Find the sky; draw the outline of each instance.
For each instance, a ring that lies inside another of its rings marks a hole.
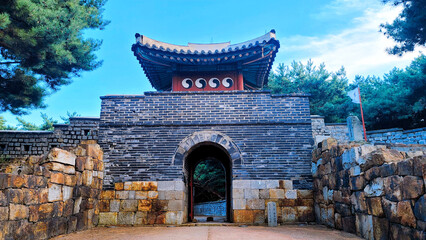
[[[281,63],[290,64],[293,60],[305,63],[311,58],[316,66],[324,62],[328,71],[336,71],[344,66],[350,82],[357,75],[371,75],[382,76],[394,67],[403,68],[422,52],[426,52],[424,48],[406,54],[402,57],[392,56],[386,53],[385,48],[393,46],[394,42],[379,32],[381,23],[392,22],[403,8],[383,4],[380,0],[301,0],[297,1],[283,0],[254,1],[218,0],[153,0],[149,1],[131,0],[122,1],[116,0],[109,0],[105,6],[104,18],[112,22],[103,30],[94,30],[86,31],[84,37],[100,39],[104,42],[96,54],[103,62],[102,66],[92,72],[83,72],[81,77],[75,77],[72,82],[46,98],[46,108],[33,110],[27,115],[21,116],[25,120],[38,124],[42,123],[41,112],[61,122],[60,116],[66,116],[68,112],[77,112],[80,116],[99,117],[101,100],[99,96],[122,94],[142,94],[147,91],[154,91],[131,50],[131,46],[135,43],[135,32],[154,39],[174,44],[185,45],[189,42],[194,43],[215,43],[224,42],[239,43],[258,37],[274,29],[281,46],[274,62],[274,69]],[[7,121],[8,125],[17,126],[16,116],[7,112],[1,114]]]

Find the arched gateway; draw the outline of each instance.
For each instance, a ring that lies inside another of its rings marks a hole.
[[[244,223],[264,223],[267,215],[265,207],[269,201],[275,202],[279,222],[313,221],[313,211],[311,160],[311,144],[312,134],[308,95],[302,94],[274,95],[262,89],[267,83],[270,70],[280,44],[273,30],[260,37],[237,44],[224,43],[212,44],[190,44],[182,46],[162,42],[137,34],[132,50],[151,84],[158,92],[148,92],[142,95],[117,95],[101,97],[102,101],[99,128],[99,141],[104,151],[105,168],[101,206],[100,222],[104,224],[180,224],[193,220],[194,214],[193,179],[203,161],[212,161],[224,171],[216,174],[225,176],[225,188],[226,216],[228,221]]]
[[[195,168],[200,162],[208,159],[212,159],[220,162],[224,168],[225,174],[225,185],[226,221],[231,221],[232,217],[231,204],[232,206],[232,167],[234,162],[241,163],[242,159],[241,154],[236,144],[232,140],[231,138],[222,133],[215,131],[200,131],[194,133],[182,140],[177,148],[171,164],[183,166],[183,170],[185,182],[185,186],[187,190],[188,221],[193,221],[194,217],[194,189],[193,180]]]

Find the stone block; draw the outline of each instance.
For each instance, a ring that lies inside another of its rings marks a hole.
[[[109,208],[111,212],[119,212],[120,206],[120,201],[122,200],[110,200],[110,208]]]
[[[84,168],[87,157],[82,157],[80,156],[76,158],[75,165],[76,170],[81,172],[85,170],[85,168]]]
[[[24,205],[10,204],[9,207],[9,220],[14,220],[25,219],[29,217],[29,209],[28,207]]]
[[[313,199],[313,191],[311,190],[297,190],[297,196],[298,198],[307,199]]]
[[[361,236],[366,239],[374,239],[373,220],[372,216],[370,215],[360,214],[356,214],[356,231],[357,235]]]
[[[93,180],[93,171],[88,170],[84,170],[86,171],[83,171],[82,176],[82,184],[88,186],[90,186],[92,184]]]
[[[266,185],[266,188],[269,189],[275,188],[279,188],[279,180],[267,180],[265,181]]]
[[[398,174],[397,173],[397,164],[395,163],[386,163],[388,164],[383,164],[383,165],[379,167],[380,172],[380,176],[382,177],[386,177],[394,175]]]
[[[403,179],[403,177],[397,176],[392,176],[384,178],[385,195],[386,199],[393,201],[398,201],[402,200],[401,188]]]
[[[282,189],[269,189],[269,198],[274,199],[283,199],[285,197],[284,190]]]
[[[0,221],[4,221],[8,220],[9,216],[9,207],[0,207]]]
[[[363,190],[365,185],[365,180],[364,176],[360,175],[362,176],[350,177],[350,187],[352,191],[356,191]]]
[[[38,194],[36,189],[28,189],[24,188],[22,191],[24,196],[23,203],[26,205],[38,204],[40,202],[39,199],[39,194]]]
[[[400,221],[401,224],[405,226],[409,226],[415,228],[416,226],[416,219],[412,210],[411,204],[410,201],[399,201],[397,205],[397,216]]]
[[[64,184],[64,174],[60,172],[52,172],[51,175],[50,181],[53,183],[60,184]]]
[[[21,204],[23,203],[24,199],[24,194],[22,189],[8,189],[4,192],[7,194],[5,194],[6,199],[8,199],[10,203]]]
[[[53,184],[49,184],[48,191],[48,201],[50,202],[59,201],[63,199],[62,191],[62,187],[61,185]]]
[[[174,190],[174,181],[158,181],[157,183],[157,187],[158,191],[170,191]]]
[[[334,220],[335,221],[334,225],[336,229],[341,230],[343,229],[342,223],[342,219],[341,214],[337,213],[335,213]]]
[[[122,182],[118,182],[120,183],[114,183],[115,190],[118,191],[123,191],[124,189],[124,183]]]
[[[386,218],[390,221],[395,223],[399,223],[399,220],[397,214],[397,203],[395,202],[390,201],[384,198],[382,198],[382,204],[383,208]]]
[[[330,149],[334,147],[337,146],[337,140],[331,137],[326,139],[321,142],[322,143],[321,150],[323,151],[330,150],[332,150]]]
[[[128,191],[129,193],[129,198],[127,199],[135,199],[136,191]]]
[[[361,165],[362,170],[365,171],[369,169],[374,166],[380,166],[385,163],[396,162],[398,162],[402,160],[405,156],[398,151],[393,149],[389,149],[379,148],[367,156],[365,157],[366,163]]]
[[[246,202],[247,209],[258,210],[264,210],[265,208],[265,200],[263,199],[247,199]]]
[[[138,200],[138,211],[150,211],[152,207],[152,201],[150,200]]]
[[[135,222],[135,213],[133,212],[119,212],[118,214],[117,223],[120,225],[133,225]]]
[[[344,217],[349,216],[353,215],[352,214],[350,206],[346,204],[340,203],[335,203],[335,211],[340,214],[340,215]]]
[[[64,177],[64,184],[68,186],[75,186],[77,182],[76,177],[75,175],[69,175],[65,174]]]
[[[414,213],[416,218],[421,221],[426,222],[426,195],[424,195],[418,199],[415,204],[414,209]]]
[[[124,185],[124,190],[129,191],[141,191],[142,189],[142,185],[145,184],[148,186],[149,185],[145,182],[136,181],[132,182],[125,182]]]
[[[101,191],[100,195],[100,199],[105,200],[110,200],[115,199],[115,191],[113,190],[104,190],[102,191]]]
[[[238,189],[249,189],[250,187],[250,180],[233,180],[233,188]]]
[[[68,217],[72,215],[73,213],[74,204],[74,200],[72,199],[70,199],[64,202],[64,207],[62,216],[64,217]]]
[[[414,236],[415,232],[415,230],[398,224],[391,224],[390,229],[390,239],[401,240],[402,240],[421,239],[423,238],[417,238]]]
[[[406,159],[408,160],[401,161],[397,163],[398,174],[402,176],[413,175],[413,160],[411,159]]]
[[[266,182],[263,180],[251,180],[250,183],[250,188],[253,189],[266,189]]]
[[[56,162],[69,165],[75,166],[76,155],[70,152],[57,148],[52,148],[48,155],[48,161],[52,162]]]
[[[402,184],[403,184],[401,188],[402,196],[403,199],[415,199],[424,194],[424,181],[422,178],[414,176],[405,176],[403,179]]]
[[[244,189],[244,198],[247,199],[259,199],[259,190],[257,189]]]
[[[365,212],[367,211],[367,207],[366,203],[365,194],[364,192],[358,191],[359,192],[354,192],[351,196],[351,202],[355,211],[358,212]]]
[[[281,207],[292,207],[297,206],[297,202],[296,199],[278,199],[278,205]]]
[[[413,158],[413,175],[421,177],[423,176],[423,168],[425,168],[426,170],[426,156],[418,156]]]
[[[135,199],[139,199],[137,200],[143,199],[147,199],[148,197],[148,192],[146,191],[136,191],[135,194]]]
[[[74,205],[74,209],[73,213],[76,214],[78,214],[80,211],[80,209],[82,201],[82,197],[79,197],[75,199]]]
[[[241,199],[233,198],[233,209],[240,210],[246,209],[246,199]]]
[[[356,233],[356,217],[354,216],[350,216],[346,217],[342,217],[342,223],[343,231],[351,233]]]
[[[103,152],[99,145],[97,144],[87,144],[86,150],[86,154],[94,159],[98,160],[102,160],[103,158]]]
[[[165,224],[175,225],[182,224],[184,221],[183,216],[183,212],[181,211],[169,211],[167,212],[166,213]]]
[[[75,174],[75,167],[73,166],[65,166],[63,172],[67,174]]]
[[[374,239],[379,240],[385,240],[390,238],[388,238],[389,232],[389,223],[388,219],[385,218],[373,217],[373,231]]]
[[[281,189],[288,190],[293,190],[293,181],[291,180],[279,180],[279,185]]]
[[[168,203],[168,208],[166,208],[170,211],[183,211],[185,207],[184,201],[180,200],[170,200]]]
[[[259,192],[259,198],[262,199],[268,199],[270,198],[269,191],[271,189],[260,189]]]
[[[65,186],[62,187],[63,196],[63,200],[65,201],[72,198],[73,194],[73,187]]]
[[[0,173],[0,189],[5,189],[11,186],[11,175],[9,174],[4,173]]]
[[[285,198],[288,199],[297,199],[297,190],[285,190]]]
[[[148,224],[148,212],[136,212],[135,217],[135,225],[144,225]]]
[[[115,194],[115,199],[129,199],[129,191],[116,191]]]
[[[376,178],[368,184],[366,186],[364,189],[365,195],[367,197],[375,197],[382,196],[385,194],[385,190],[383,178]]]
[[[174,181],[174,190],[177,191],[184,191],[185,189],[185,185],[183,181]],[[150,190],[156,191],[156,188],[155,190],[153,189]]]
[[[378,217],[384,217],[384,212],[382,206],[381,198],[379,197],[374,197],[372,198],[368,198],[366,199],[367,201],[368,214]]]
[[[234,210],[234,221],[232,222],[239,223],[254,223],[254,210]]]
[[[120,212],[134,212],[138,210],[138,200],[121,200],[120,205]]]
[[[232,193],[233,193],[232,197],[234,198],[232,199],[243,199],[244,197],[244,189],[237,188],[233,188]]]
[[[99,225],[117,225],[118,223],[118,213],[116,212],[102,212],[100,213],[99,214]]]
[[[290,222],[294,222],[293,223],[297,221],[297,212],[295,207],[282,207],[282,212],[281,217],[282,215],[282,221],[286,223]]]
[[[376,178],[381,176],[380,169],[381,168],[376,166],[371,168],[366,171],[365,170],[364,176],[367,181],[370,181]]]
[[[315,220],[314,211],[313,207],[301,206],[296,207],[296,209],[299,223],[300,222],[314,222]]]
[[[28,180],[28,176],[24,175],[11,175],[11,186],[15,188],[21,188],[26,185]]]
[[[157,199],[158,197],[158,192],[156,191],[148,191],[148,199]]]

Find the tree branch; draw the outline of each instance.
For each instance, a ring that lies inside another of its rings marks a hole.
[[[8,61],[4,62],[0,62],[0,64],[14,64],[21,63],[21,61]]]

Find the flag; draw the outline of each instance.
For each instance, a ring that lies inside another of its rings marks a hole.
[[[360,104],[360,98],[359,91],[359,87],[356,88],[348,92],[347,94],[351,99],[353,103],[354,103]]]

